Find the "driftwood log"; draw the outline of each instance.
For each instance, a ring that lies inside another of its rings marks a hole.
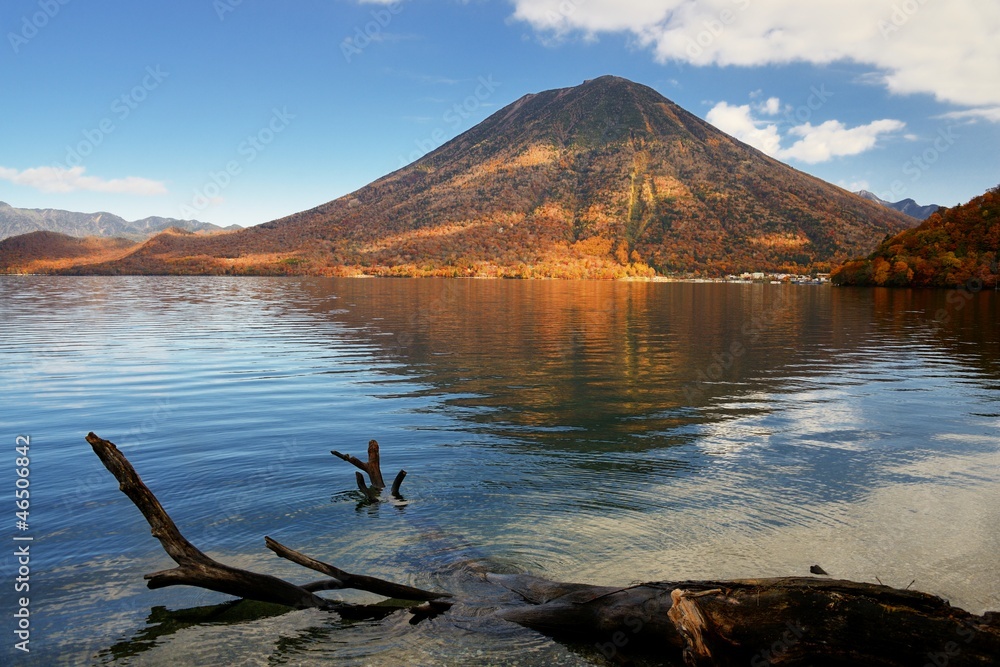
[[[152,535],[158,539],[166,552],[179,566],[173,569],[144,575],[149,588],[154,589],[172,585],[192,585],[243,598],[285,605],[296,608],[335,608],[334,603],[314,594],[320,590],[353,589],[405,600],[426,601],[451,597],[447,594],[423,590],[363,575],[355,575],[309,557],[285,546],[266,536],[265,545],[280,556],[331,577],[299,586],[276,577],[231,567],[214,560],[193,546],[181,533],[157,499],[139,477],[132,465],[115,445],[91,432],[85,437],[105,466],[119,482],[120,488],[144,515],[151,528]]]
[[[485,574],[487,580],[520,596],[521,604],[497,603],[496,617],[559,638],[587,643],[613,661],[626,664],[631,656],[644,656],[669,665],[846,665],[958,667],[1000,665],[1000,614],[993,612],[978,616],[953,607],[937,596],[879,585],[825,578],[797,577],[719,581],[652,582],[623,588],[556,582],[532,576]],[[115,444],[90,433],[86,438],[123,491],[145,516],[154,535],[178,567],[146,575],[149,588],[188,584],[247,599],[280,604],[294,608],[314,607],[352,614],[359,606],[333,602],[316,595],[319,591],[351,588],[411,602],[412,622],[446,612],[453,605],[450,595],[347,572],[312,558],[265,537],[265,545],[281,557],[326,575],[327,579],[299,585],[271,576],[234,568],[215,561],[188,542]],[[383,484],[376,441],[370,442],[368,464],[346,455],[332,453],[369,473],[373,487],[360,486],[368,501],[376,500]],[[405,473],[401,471],[394,492]]]
[[[1000,665],[1000,616],[992,612],[981,617],[950,606],[944,599],[924,593],[852,581],[798,577],[720,581],[651,582],[625,588],[559,583],[523,575],[491,575],[487,578],[519,593],[531,606],[500,611],[502,618],[553,636],[591,641],[608,659],[644,654],[688,665],[834,665],[919,666]]]

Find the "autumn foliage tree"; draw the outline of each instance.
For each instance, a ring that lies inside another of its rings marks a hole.
[[[1000,185],[960,206],[940,210],[917,227],[886,239],[868,258],[850,261],[839,267],[832,274],[832,282],[843,285],[905,286],[922,287],[956,287],[972,283],[991,288],[997,285],[1000,254]]]

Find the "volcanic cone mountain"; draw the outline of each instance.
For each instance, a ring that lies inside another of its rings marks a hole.
[[[867,254],[886,236],[914,225],[914,220],[783,164],[725,134],[647,87],[606,75],[574,87],[526,95],[421,159],[356,191],[313,209],[235,233],[210,236],[160,235],[118,260],[75,267],[72,272],[173,273],[266,273],[600,277],[670,273],[714,275],[745,271],[821,271],[850,257]]]

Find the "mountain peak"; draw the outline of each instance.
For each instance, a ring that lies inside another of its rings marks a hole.
[[[526,145],[539,145],[568,148],[594,149],[601,146],[616,146],[629,141],[641,141],[681,135],[688,137],[703,136],[709,125],[681,108],[650,87],[614,75],[605,75],[571,87],[554,89],[526,95],[497,112],[478,125],[421,158],[416,164],[421,167],[438,168],[459,158],[465,151],[479,147],[491,152],[505,146],[521,149]]]
[[[863,189],[854,193],[870,201],[881,204],[888,205],[888,202],[882,199],[870,191]]]
[[[600,86],[623,86],[640,87],[647,88],[643,85],[632,81],[623,77],[609,74],[586,80],[577,88]]]
[[[577,85],[527,94],[416,161],[348,195],[303,212],[230,234],[211,237],[177,236],[144,245],[127,258],[90,271],[171,273],[210,272],[497,276],[612,277],[681,274],[719,275],[752,271],[796,273],[828,270],[832,262],[869,251],[886,235],[908,227],[908,218],[784,165],[715,128],[648,87],[610,74]]]
[[[916,203],[912,198],[908,198],[895,202],[890,202],[881,198],[867,190],[858,190],[855,194],[888,208],[892,209],[919,220],[925,220],[941,207],[937,205],[930,205],[922,206]]]

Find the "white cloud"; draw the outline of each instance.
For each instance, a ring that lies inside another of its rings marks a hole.
[[[780,104],[780,100],[776,97],[770,97],[762,106],[762,112],[771,115],[775,115],[779,113],[781,107]]]
[[[723,131],[775,158],[786,160],[791,159],[810,164],[825,162],[837,157],[856,155],[874,148],[880,137],[902,130],[906,125],[902,121],[890,119],[877,120],[867,124],[849,128],[839,121],[830,120],[815,126],[808,122],[793,126],[786,132],[786,137],[796,138],[790,147],[783,148],[777,124],[754,118],[750,105],[733,106],[725,102],[719,102],[706,114],[706,120]],[[780,101],[776,98],[769,98],[765,107],[765,113],[771,108],[780,109]]]
[[[909,0],[905,2],[858,0],[701,0],[513,0],[514,16],[546,35],[564,36],[575,33],[591,38],[606,32],[630,32],[640,45],[650,49],[660,62],[675,60],[701,65],[725,65],[756,66],[804,62],[818,64],[848,61],[876,68],[872,78],[896,94],[928,93],[943,101],[966,107],[998,107],[1000,99],[1000,41],[1000,3],[981,0]],[[998,113],[984,113],[978,117],[997,120]]]
[[[44,166],[19,170],[0,166],[0,179],[6,180],[18,185],[22,185],[34,188],[42,192],[52,192],[65,193],[79,191],[86,191],[150,196],[167,193],[167,188],[162,182],[138,177],[130,177],[107,180],[94,176],[85,176],[85,168],[80,165],[72,168]]]
[[[981,119],[990,121],[1000,123],[1000,105],[993,107],[985,107],[949,112],[941,115],[939,118],[976,121]]]
[[[749,105],[733,106],[725,102],[719,102],[706,114],[706,120],[719,129],[771,156],[776,156],[780,151],[780,138],[776,124],[763,124],[753,118]]]
[[[814,164],[827,161],[835,157],[856,155],[872,149],[881,135],[892,133],[903,129],[906,125],[902,121],[891,119],[883,119],[852,128],[847,128],[838,120],[829,120],[817,126],[807,123],[791,128],[789,134],[802,137],[787,149],[780,151],[779,156],[785,159],[795,159],[810,164]]]

